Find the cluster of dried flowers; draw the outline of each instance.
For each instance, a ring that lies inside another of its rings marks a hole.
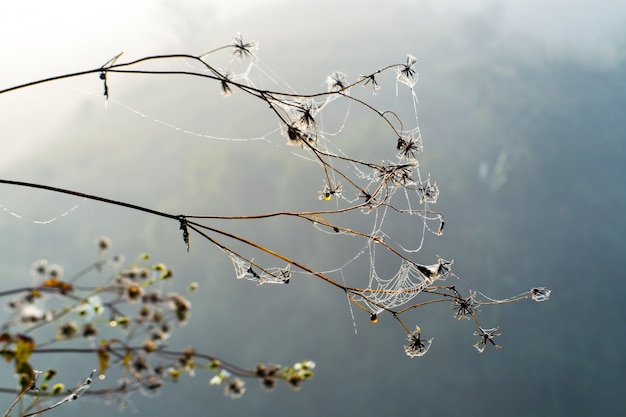
[[[259,364],[248,370],[189,347],[181,351],[170,350],[168,346],[177,328],[186,324],[191,316],[192,304],[188,297],[199,287],[196,282],[189,284],[184,292],[163,292],[163,288],[171,285],[174,273],[162,263],[149,263],[150,256],[144,253],[128,265],[123,265],[123,257],[106,255],[111,243],[107,237],[97,239],[98,254],[97,261],[67,279],[62,268],[42,260],[35,262],[31,270],[33,285],[0,292],[0,297],[8,299],[3,303],[9,314],[2,324],[0,336],[0,354],[6,361],[5,375],[14,374],[18,376],[18,396],[23,416],[42,412],[77,398],[81,395],[97,395],[124,407],[133,391],[155,396],[169,382],[176,382],[184,375],[194,375],[198,369],[207,371],[211,377],[206,381],[211,385],[222,385],[227,396],[238,399],[246,390],[244,379],[258,379],[263,389],[272,390],[281,379],[296,391],[304,381],[312,377],[313,361],[302,361],[290,367]],[[99,366],[85,382],[67,389],[63,383],[55,381],[63,377],[63,370],[44,369],[36,355],[51,352],[58,354],[90,356]],[[15,393],[16,389],[10,386],[0,388],[0,392]],[[92,385],[94,373],[98,380]]]

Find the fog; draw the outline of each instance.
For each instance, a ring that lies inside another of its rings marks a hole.
[[[306,93],[323,90],[326,77],[339,70],[352,79],[390,63],[403,62],[408,52],[418,57],[417,112],[424,142],[421,169],[438,183],[441,193],[437,208],[447,218],[443,237],[429,236],[417,257],[428,265],[437,255],[453,260],[460,286],[501,299],[544,284],[554,291],[548,303],[523,302],[484,308],[480,318],[502,329],[502,349],[478,353],[473,347],[472,326],[454,319],[447,305],[416,310],[413,317],[435,342],[424,358],[408,359],[402,349],[406,336],[391,317],[382,316],[375,327],[361,310],[351,313],[344,295],[316,280],[296,279],[288,286],[260,286],[235,279],[230,260],[207,242],[194,238],[188,253],[175,223],[85,199],[6,185],[0,185],[0,271],[11,288],[31,282],[29,267],[42,257],[76,272],[93,259],[95,237],[106,234],[128,259],[146,251],[175,270],[175,289],[194,281],[201,283],[190,322],[172,342],[176,348],[189,345],[247,367],[266,361],[287,364],[308,358],[317,361],[315,377],[295,393],[284,385],[268,394],[252,380],[241,400],[227,399],[201,370],[151,399],[134,393],[130,410],[141,415],[184,413],[227,413],[239,415],[485,415],[622,415],[626,410],[623,377],[626,330],[623,324],[623,274],[615,261],[626,248],[626,228],[620,214],[626,209],[624,123],[626,65],[624,55],[626,7],[617,1],[523,1],[258,2],[250,1],[209,2],[199,1],[112,1],[96,5],[75,1],[10,3],[0,13],[0,89],[56,75],[97,68],[122,51],[121,62],[155,54],[182,53],[199,54],[230,43],[236,34],[259,42],[258,55],[269,84]],[[224,100],[216,85],[186,79],[113,74],[109,79],[110,99],[104,100],[102,81],[93,74],[0,94],[0,177],[64,187],[173,213],[238,214],[315,206],[322,179],[277,135],[267,134],[277,127],[267,108],[236,93]],[[355,254],[352,247],[322,244],[314,230],[269,221],[233,230],[290,252],[308,264],[330,269]],[[337,113],[325,120],[328,130],[341,130],[336,146],[381,160],[382,148],[371,144],[379,131],[365,111],[337,106]],[[112,415],[118,408],[87,397],[53,411],[50,415]],[[61,357],[38,358],[38,367],[54,366],[76,381],[94,361],[78,366]],[[398,102],[393,81],[375,97],[384,108]],[[415,228],[390,223],[396,241],[412,238]],[[260,138],[264,140],[225,141],[212,138]],[[221,66],[236,65],[227,56],[216,62]],[[13,397],[5,394],[0,403],[8,405]],[[413,115],[411,104],[400,112]]]

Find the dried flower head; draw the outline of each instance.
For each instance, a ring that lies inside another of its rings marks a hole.
[[[154,397],[160,393],[160,389],[164,383],[162,379],[158,375],[154,374],[143,378],[142,385],[141,393],[148,397]]]
[[[104,236],[99,236],[96,241],[96,245],[98,249],[99,252],[103,252],[106,251],[111,248],[111,241],[108,237]]]
[[[48,264],[47,260],[41,259],[42,260],[35,261],[32,266],[31,269],[31,274],[35,277],[43,277],[46,273]]]
[[[431,184],[429,176],[428,179],[420,184],[419,185],[417,190],[420,197],[420,204],[425,203],[435,204],[439,196],[439,190],[436,182]]]
[[[142,305],[138,311],[137,314],[136,318],[138,322],[143,322],[150,319],[151,313],[152,315],[151,309],[150,307],[146,305]]]
[[[124,295],[128,302],[134,303],[140,300],[143,294],[144,290],[142,286],[134,284],[132,284],[127,286],[124,290]]]
[[[341,72],[336,72],[327,78],[326,82],[328,91],[333,92],[344,92],[347,86],[346,79],[346,75]]]
[[[480,339],[474,346],[478,351],[482,353],[485,349],[488,342],[490,343],[497,349],[502,348],[494,342],[494,338],[501,335],[500,333],[496,333],[499,327],[489,329],[485,329],[479,326],[479,330],[474,332],[474,336],[478,336]]]
[[[397,80],[402,83],[412,88],[417,81],[417,76],[414,67],[417,62],[417,58],[411,54],[407,54],[406,64],[401,65],[397,71]]]
[[[170,309],[175,312],[177,318],[180,322],[184,322],[188,318],[190,307],[191,309],[191,303],[181,295],[173,293],[168,295],[168,305]]]
[[[145,341],[142,347],[145,353],[149,354],[157,351],[158,347],[155,341],[149,339]]]
[[[262,387],[267,391],[271,391],[275,389],[276,385],[276,378],[271,377],[269,376],[265,376],[260,380],[261,382]]]
[[[369,75],[360,77],[361,81],[364,81],[363,86],[370,84],[372,85],[373,90],[372,94],[375,96],[380,88],[380,86],[375,78],[375,74],[371,74]]]
[[[117,254],[119,255],[114,255],[109,258],[107,263],[112,267],[112,268],[117,269],[121,267],[125,260],[125,256]]]
[[[405,353],[411,358],[420,357],[425,355],[429,349],[432,343],[432,338],[424,343],[421,339],[421,330],[417,325],[414,332],[408,334],[407,338],[410,343],[404,346]]]
[[[227,382],[224,388],[224,394],[229,397],[233,399],[237,399],[241,397],[245,393],[246,389],[245,384],[241,379],[237,378],[230,378]]]
[[[90,322],[88,322],[83,326],[82,335],[84,338],[89,339],[93,339],[98,334],[98,330],[94,323]]]
[[[546,301],[549,299],[551,292],[552,291],[544,287],[537,287],[532,289],[531,290],[531,296],[534,301],[541,302]]]
[[[78,331],[78,325],[74,321],[68,320],[58,326],[57,332],[57,338],[64,340],[69,339],[76,335]]]
[[[420,135],[416,138],[412,133],[411,135],[404,137],[402,136],[398,137],[396,148],[398,152],[398,157],[402,159],[414,160],[416,158],[415,153],[419,153],[423,151],[422,139]]]
[[[315,103],[312,101],[305,104],[297,110],[301,113],[301,114],[298,120],[301,125],[308,127],[315,127],[316,123],[314,116],[317,110],[315,108]]]
[[[147,304],[155,304],[159,303],[163,301],[163,299],[159,290],[154,290],[147,293],[142,296],[142,303]]]
[[[342,186],[340,182],[337,182],[335,186],[336,187],[332,187],[327,184],[324,185],[324,189],[318,193],[318,199],[326,201],[330,201],[333,195],[340,196],[342,192]]]
[[[47,270],[48,274],[48,276],[55,279],[59,279],[62,277],[63,273],[63,267],[59,265],[55,264],[54,265],[50,265]]]
[[[239,60],[243,60],[245,58],[253,58],[255,53],[258,48],[257,42],[253,41],[248,42],[244,42],[241,34],[238,33],[231,46],[233,47],[233,56]]]
[[[460,295],[455,298],[452,304],[451,308],[454,312],[454,317],[459,320],[465,319],[469,319],[474,315],[477,310],[478,304],[475,298],[476,292],[470,292],[469,297],[465,298],[460,297]]]
[[[147,371],[151,368],[150,367],[148,360],[142,355],[136,354],[133,358],[130,363],[131,370],[138,376],[143,372]]]
[[[230,84],[233,74],[229,71],[226,72],[226,73],[222,75],[220,82],[221,93],[224,98],[226,98],[233,94],[232,87],[231,89],[229,82]]]
[[[287,136],[289,145],[299,145],[304,147],[306,142],[307,143],[312,146],[315,142],[315,138],[311,135],[304,129],[298,126],[297,123],[293,123],[286,126],[286,131],[283,133]]]

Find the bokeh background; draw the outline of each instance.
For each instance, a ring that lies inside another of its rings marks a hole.
[[[625,275],[619,263],[626,250],[626,145],[626,8],[621,1],[315,1],[101,1],[9,2],[0,5],[0,89],[50,76],[98,67],[123,50],[123,61],[160,53],[201,53],[230,42],[237,33],[260,42],[259,58],[296,91],[317,91],[332,71],[343,71],[352,79],[412,54],[418,57],[418,114],[425,147],[421,169],[436,179],[442,193],[436,208],[446,215],[445,236],[429,239],[422,255],[428,264],[435,254],[451,259],[464,285],[500,299],[542,285],[554,290],[548,303],[525,302],[483,309],[482,319],[502,327],[501,350],[477,354],[469,323],[455,321],[445,305],[417,310],[413,317],[435,342],[424,358],[410,360],[403,353],[404,332],[387,316],[374,326],[358,311],[353,322],[344,295],[314,279],[295,280],[291,286],[260,286],[235,280],[229,260],[207,243],[196,239],[187,254],[176,224],[78,198],[6,186],[0,188],[0,284],[4,290],[29,283],[31,262],[44,258],[74,272],[93,260],[95,237],[106,234],[113,240],[114,250],[132,258],[145,250],[174,270],[179,288],[198,280],[191,322],[171,340],[173,347],[193,346],[247,367],[263,361],[288,364],[307,358],[317,362],[316,376],[297,393],[284,386],[269,394],[251,382],[243,399],[231,401],[201,373],[168,387],[156,399],[134,394],[129,412],[141,415],[208,414],[233,415],[346,415],[617,416],[626,414]],[[275,208],[314,204],[322,179],[278,141],[223,142],[186,134],[154,121],[158,120],[202,134],[230,137],[262,136],[273,123],[266,109],[241,97],[221,98],[218,86],[184,79],[110,76],[111,101],[104,109],[101,80],[93,75],[0,95],[0,177],[65,187],[173,212],[210,214],[253,213],[270,203]],[[274,244],[286,244],[302,259],[321,267],[348,255],[270,224],[241,229]],[[349,117],[343,146],[377,154],[375,125],[356,109]],[[117,408],[83,396],[80,401],[57,409],[48,415],[116,415]],[[36,359],[42,368],[55,366],[76,382],[94,363],[61,356]],[[57,218],[45,226],[32,221]],[[13,397],[3,396],[0,403],[8,405]],[[6,366],[2,379],[12,381]]]

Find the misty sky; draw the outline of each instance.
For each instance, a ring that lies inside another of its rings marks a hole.
[[[479,357],[469,342],[461,347],[449,342],[458,328],[449,311],[416,317],[436,324],[446,314],[445,326],[434,326],[437,348],[427,360],[408,364],[401,347],[406,335],[394,327],[370,326],[368,316],[351,316],[344,298],[329,298],[311,281],[294,280],[285,299],[303,314],[283,315],[282,294],[235,281],[227,256],[213,265],[199,238],[187,254],[178,227],[108,206],[67,196],[5,186],[0,203],[24,219],[4,214],[2,276],[18,280],[34,258],[56,258],[69,272],[86,252],[84,242],[108,233],[118,248],[161,254],[183,279],[205,279],[210,302],[198,302],[197,325],[213,329],[206,350],[251,362],[271,351],[279,360],[294,353],[313,351],[320,365],[311,392],[297,397],[286,389],[271,398],[255,387],[246,401],[222,403],[235,415],[259,415],[254,406],[270,414],[284,404],[301,404],[305,415],[334,406],[367,416],[379,393],[391,405],[415,412],[416,385],[420,387],[417,413],[434,416],[420,407],[460,409],[462,404],[487,416],[507,413],[510,409],[484,410],[484,404],[520,401],[508,406],[525,416],[546,414],[546,404],[568,416],[578,410],[623,404],[620,388],[625,336],[619,265],[612,262],[624,252],[623,131],[626,2],[622,0],[345,0],[112,0],[97,3],[74,0],[4,1],[0,7],[0,90],[42,78],[99,67],[123,50],[122,62],[165,52],[199,54],[231,42],[237,32],[260,42],[259,59],[280,76],[279,89],[326,89],[322,81],[333,71],[345,71],[350,79],[412,53],[418,57],[417,112],[425,143],[424,166],[442,186],[438,207],[447,217],[444,237],[427,240],[421,260],[435,253],[453,257],[463,285],[503,297],[525,291],[529,285],[545,285],[555,291],[551,302],[485,312],[494,326],[503,324],[506,349]],[[179,76],[166,79],[111,73],[111,98],[107,107],[98,73],[0,94],[0,178],[53,184],[178,213],[265,212],[259,205],[318,204],[317,187],[309,194],[309,178],[321,187],[320,177],[306,178],[299,158],[282,158],[291,149],[277,133],[278,146],[249,142],[243,146],[175,132],[157,121],[205,135],[239,135],[230,128],[250,127],[251,135],[266,134],[262,111],[243,106],[242,123],[236,118],[242,93],[223,100],[216,85],[198,86]],[[298,236],[296,227],[284,234],[245,224],[240,233],[284,244],[309,263],[335,266],[351,248],[318,244]],[[379,152],[366,141],[377,136],[376,124],[363,123],[355,105],[341,137],[360,141],[336,143],[345,151]],[[189,389],[172,390],[176,400],[203,407],[207,398],[223,398],[218,390],[196,394],[208,384],[190,383]],[[393,222],[394,242],[413,236],[412,228]],[[296,328],[304,335],[277,346],[284,330]],[[327,112],[324,129],[334,133],[334,109]],[[332,379],[345,362],[353,367],[342,379]],[[177,402],[162,401],[151,405],[179,411]],[[393,88],[382,88],[376,100],[394,97]],[[353,320],[359,324],[359,337],[344,337],[353,334]],[[256,165],[257,152],[268,160]],[[34,221],[59,219],[44,226]],[[244,308],[230,311],[232,301]],[[97,408],[106,416],[114,409]]]
[[[207,49],[226,43],[239,31],[254,37],[259,30],[243,23],[242,16],[257,16],[256,21],[263,22],[266,17],[276,17],[285,1],[277,0],[258,2],[251,0],[211,1],[189,0],[182,1],[112,0],[98,4],[72,0],[49,1],[38,0],[26,2],[3,2],[0,15],[0,55],[4,64],[0,67],[0,89],[37,79],[99,66],[122,51],[127,60],[151,54],[178,52],[201,53],[194,48],[205,44]],[[464,14],[487,16],[497,29],[515,36],[525,37],[552,52],[575,56],[588,62],[603,65],[609,64],[623,45],[626,7],[620,0],[533,1],[513,2],[492,0],[478,1],[446,0],[442,1],[424,1],[418,7],[439,13],[445,29],[446,21]],[[3,144],[3,151],[0,157],[0,169],[44,144],[77,102],[73,94],[56,85],[39,87],[35,90],[14,92],[1,98],[0,105],[5,131],[13,132],[15,139]],[[38,113],[38,124],[22,132],[24,109]],[[309,2],[301,2],[303,13],[293,17],[302,20],[301,27],[317,28],[314,22],[307,22]],[[384,1],[360,2],[372,16],[376,16],[376,7],[392,4]],[[332,2],[321,1],[314,4],[317,9],[332,14],[338,6]],[[189,29],[186,19],[192,19],[194,24],[202,29]],[[314,37],[315,30],[304,30],[302,36]],[[40,99],[49,92],[53,98],[48,101]],[[393,27],[393,22],[380,22],[381,26]],[[399,3],[417,4],[412,0],[398,0]],[[189,38],[196,41],[185,50]],[[295,38],[290,44],[298,45]]]
[[[217,32],[224,30],[229,32],[246,30],[237,26],[238,15],[252,13],[269,16],[279,12],[283,0],[257,2],[250,0],[214,1],[185,0],[177,2],[141,0],[130,2],[115,0],[108,1],[101,7],[75,0],[64,0],[53,2],[37,0],[29,2],[4,2],[0,16],[0,48],[4,60],[22,63],[19,67],[2,65],[0,74],[4,85],[22,81],[24,76],[35,76],[56,70],[75,69],[74,65],[98,64],[103,57],[123,50],[131,56],[157,51],[172,45],[177,35],[172,19],[168,15],[172,8],[193,12],[197,8],[210,8],[212,12],[207,22],[207,27],[218,24]],[[607,54],[625,38],[623,27],[626,20],[626,6],[619,0],[530,1],[518,2],[487,0],[468,2],[460,0],[424,1],[425,6],[451,16],[461,13],[481,14],[488,13],[501,22],[501,28],[570,48]],[[333,12],[332,2],[320,1],[315,6]],[[375,14],[376,6],[389,2],[374,1],[363,3]],[[415,0],[398,0],[405,3],[415,4]],[[297,17],[306,20],[306,13]]]

